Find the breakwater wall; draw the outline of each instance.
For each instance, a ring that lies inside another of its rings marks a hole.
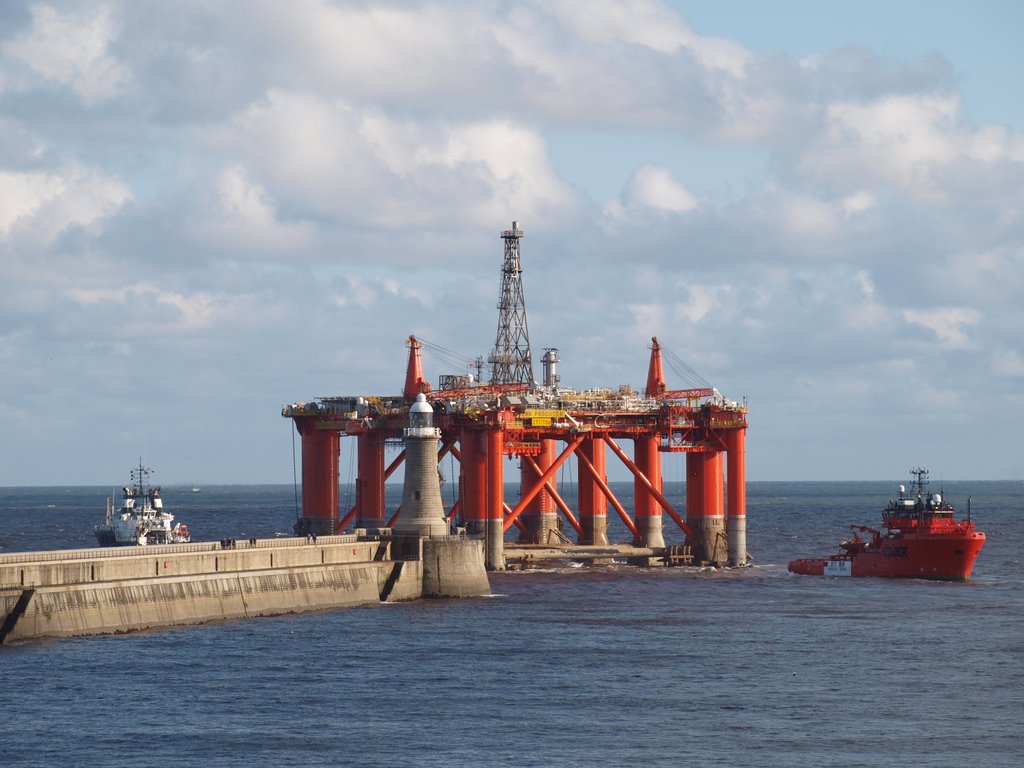
[[[249,540],[228,545],[213,543],[19,553],[0,556],[0,643],[33,638],[115,633],[220,620],[297,613],[427,597],[462,597],[489,593],[481,540],[468,537],[423,538],[357,534],[319,537],[314,543],[304,539]]]

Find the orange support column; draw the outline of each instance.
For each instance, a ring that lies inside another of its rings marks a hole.
[[[727,561],[725,530],[724,465],[722,452],[715,451],[703,454],[705,463],[704,482],[704,537],[705,559],[717,565],[724,565]]]
[[[302,469],[302,516],[296,523],[295,532],[299,534],[314,533],[318,535],[329,535],[334,533],[338,522],[339,502],[339,475],[340,437],[338,431],[333,429],[318,430],[316,418],[294,418],[301,439]]]
[[[745,428],[730,430],[726,435],[727,459],[727,503],[726,532],[728,544],[728,563],[733,566],[742,566],[747,564],[746,535],[746,496],[745,473]]]
[[[520,534],[519,543],[548,544],[550,532],[557,524],[557,515],[555,511],[555,503],[551,493],[545,489],[537,494],[519,518],[525,523],[525,529]],[[520,471],[521,479],[520,491],[521,497],[525,497],[530,489],[539,482],[544,473],[553,463],[557,454],[555,441],[551,439],[542,439],[540,452],[536,458],[536,464],[522,459]]]
[[[690,547],[696,562],[705,561],[703,540],[704,522],[704,477],[705,465],[702,453],[688,452],[685,456],[686,479],[685,490],[686,522],[693,534],[687,536],[686,544]]]
[[[498,425],[489,427],[485,432],[486,485],[485,493],[486,565],[488,570],[497,571],[504,570],[505,566],[503,550],[504,540],[504,527],[503,430]]]
[[[651,494],[644,483],[638,478],[634,478],[634,513],[636,525],[639,535],[639,540],[635,542],[638,546],[655,547],[664,547],[662,512],[659,502]],[[655,488],[662,490],[661,456],[658,450],[659,439],[655,437],[639,437],[634,440],[634,462],[637,468]]]
[[[483,446],[484,436],[480,430],[462,429],[460,437],[460,457],[461,478],[460,483],[461,515],[468,532],[472,534],[484,534],[486,529],[486,494],[487,472],[486,453]]]
[[[357,454],[358,474],[356,482],[357,528],[382,528],[386,526],[385,493],[384,439],[382,433],[370,432],[357,436]]]
[[[580,520],[583,532],[579,539],[579,544],[608,544],[607,527],[607,516],[608,500],[595,479],[581,466],[579,473],[579,490],[578,494],[580,513]],[[591,463],[595,471],[601,478],[606,480],[606,447],[604,439],[600,437],[587,437],[580,446],[579,450]]]

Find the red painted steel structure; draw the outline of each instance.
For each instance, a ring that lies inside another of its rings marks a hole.
[[[608,544],[607,523],[608,498],[602,490],[601,483],[606,477],[606,446],[602,437],[593,435],[585,439],[577,452],[582,471],[579,475],[578,493],[581,524],[584,530],[578,541],[582,544]]]
[[[638,477],[634,477],[634,511],[638,532],[634,544],[655,547],[665,546],[663,533],[662,510],[659,501],[648,492],[645,485]],[[639,471],[652,486],[659,489],[663,489],[661,459],[658,449],[659,442],[656,436],[647,436],[634,438],[634,462]]]
[[[357,528],[381,528],[385,526],[385,443],[383,434],[373,431],[369,431],[357,436],[358,475],[356,480]]]
[[[460,435],[461,458],[460,489],[460,498],[463,510],[463,518],[470,533],[483,533],[485,529],[485,511],[487,507],[486,485],[487,481],[487,468],[486,451],[483,445],[484,432],[464,425]]]
[[[535,544],[550,543],[553,529],[557,528],[556,492],[546,486],[535,497],[521,517],[524,523],[524,529],[518,540],[522,543]],[[550,439],[539,440],[538,452],[535,458],[527,457],[521,461],[520,474],[520,494],[537,484],[544,471],[550,467],[556,455],[556,442]]]
[[[503,435],[501,429],[488,429],[484,435],[486,474],[486,487],[484,504],[486,545],[486,561],[491,570],[499,570],[504,567],[503,550],[505,512],[504,497],[504,464]]]
[[[734,429],[726,432],[728,478],[727,483],[727,503],[726,534],[728,545],[728,563],[735,566],[745,564],[748,559],[746,547],[746,504],[745,445],[746,429]]]
[[[642,397],[628,392],[526,389],[518,384],[430,392],[437,426],[442,430],[441,457],[450,450],[460,463],[456,509],[468,532],[487,535],[489,568],[502,568],[503,534],[514,525],[520,527],[520,542],[550,544],[558,537],[559,515],[575,530],[579,543],[607,543],[607,514],[610,505],[631,533],[636,546],[664,548],[663,520],[666,516],[684,535],[698,562],[741,565],[747,562],[745,534],[745,456],[746,406],[717,398],[683,404],[666,388],[661,371],[660,346],[653,340],[647,387],[660,395]],[[338,397],[286,406],[282,413],[294,420],[302,441],[302,515],[297,528],[331,533],[355,520],[358,527],[382,527],[394,513],[385,509],[384,482],[402,462],[401,454],[385,468],[385,443],[400,438],[412,397],[430,386],[423,374],[419,343],[410,336],[405,388],[411,393],[393,397]],[[355,436],[358,472],[356,505],[339,522],[338,499],[338,463],[341,435]],[[662,458],[665,453],[686,454],[686,504],[681,514],[664,495]],[[606,479],[609,452],[634,476],[633,516],[615,496]],[[576,514],[557,491],[556,474],[574,459],[578,478]],[[511,507],[504,498],[504,462],[507,457],[519,457],[519,501]],[[632,458],[618,445],[618,440],[632,441]]]
[[[340,453],[339,431],[329,429],[322,429],[318,419],[313,417],[298,417],[293,420],[301,438],[303,503],[302,508],[303,514],[296,526],[297,532],[314,533],[321,535],[330,534],[335,531],[338,522],[339,480],[338,466]]]
[[[404,451],[385,468],[385,446],[401,440],[411,402],[422,392],[434,403],[434,424],[441,432],[440,458],[450,451],[459,462],[458,497],[444,514],[486,538],[488,568],[503,568],[504,533],[516,525],[522,544],[551,544],[556,538],[568,541],[560,529],[559,512],[585,544],[608,544],[608,508],[612,507],[639,547],[663,549],[665,516],[683,533],[697,562],[746,564],[745,434],[747,426],[746,405],[728,401],[711,388],[668,390],[658,340],[653,337],[645,390],[641,396],[629,389],[577,391],[559,386],[560,377],[546,374],[543,387],[531,383],[533,377],[508,374],[513,363],[524,372],[531,366],[518,254],[519,228],[504,232],[506,255],[498,339],[492,363],[501,366],[491,383],[434,391],[424,373],[420,342],[411,335],[402,395],[326,397],[285,406],[281,414],[293,419],[302,440],[302,515],[296,525],[297,532],[333,533],[353,523],[362,528],[389,527],[399,514],[385,507],[385,480],[404,462]],[[342,435],[355,437],[358,469],[355,505],[339,520],[338,465]],[[686,454],[685,510],[681,515],[663,493],[662,455],[668,453]],[[609,450],[633,476],[633,517],[606,483]],[[555,475],[573,458],[576,465],[578,510],[574,513],[556,488]],[[519,499],[513,508],[504,497],[504,461],[509,457],[519,458]],[[632,459],[617,444],[618,439],[633,442]]]
[[[700,454],[705,458],[706,470],[704,489],[704,504],[706,527],[709,522],[717,538],[722,538],[725,523],[724,464],[722,452],[717,451]],[[716,556],[715,561],[721,561]]]
[[[656,397],[666,391],[667,388],[665,383],[662,360],[660,352],[661,348],[656,337],[652,337],[652,351],[645,390],[645,394],[649,397]]]
[[[407,368],[405,384],[403,388],[403,397],[413,400],[420,393],[426,393],[431,390],[431,386],[424,377],[421,353],[421,346],[415,336],[410,336],[407,342],[410,348],[409,361]]]

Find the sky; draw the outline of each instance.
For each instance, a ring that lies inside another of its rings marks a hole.
[[[907,479],[914,465],[948,480],[1024,479],[1024,396],[1024,47],[1024,6],[1016,2],[739,1],[343,2],[65,0],[0,4],[0,485],[120,485],[140,456],[161,483],[291,483],[294,435],[281,406],[323,395],[400,393],[410,333],[467,358],[486,357],[495,344],[503,230],[518,221],[531,347],[558,347],[562,384],[579,388],[644,386],[652,336],[729,398],[749,401],[749,480]],[[427,377],[467,372],[428,352]],[[349,440],[342,447],[341,478],[353,477]],[[611,456],[611,479],[627,477]]]

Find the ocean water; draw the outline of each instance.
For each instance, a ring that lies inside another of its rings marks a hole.
[[[18,766],[604,766],[1024,766],[1024,573],[1022,569],[1024,482],[945,483],[946,496],[963,514],[970,494],[974,518],[989,537],[969,583],[799,577],[785,571],[790,558],[831,553],[851,523],[874,523],[896,483],[751,483],[748,487],[748,544],[755,567],[734,570],[638,569],[622,566],[550,568],[532,572],[492,574],[493,598],[406,603],[112,636],[41,641],[0,647],[0,766]],[[108,488],[0,488],[0,552],[93,546],[92,526],[101,520]],[[287,535],[295,516],[294,488],[287,486],[206,487],[201,494],[164,486],[165,504],[201,539]],[[668,486],[668,496],[682,507],[682,488]],[[622,524],[611,524],[613,539],[627,540]],[[629,484],[612,487],[628,503]]]

